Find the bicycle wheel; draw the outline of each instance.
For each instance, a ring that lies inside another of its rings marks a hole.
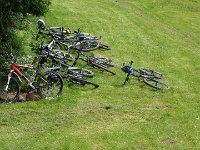
[[[100,45],[99,41],[95,40],[84,40],[80,42],[77,43],[79,44],[76,44],[76,49],[83,51],[90,51],[95,50],[99,48],[99,43]]]
[[[73,74],[80,74],[87,77],[93,77],[94,75],[95,74],[91,71],[87,69],[83,68],[73,67],[69,67],[68,69],[68,73]]]
[[[54,50],[55,54],[55,56],[56,58],[68,61],[73,61],[74,59],[75,58],[71,55],[65,52],[58,50]]]
[[[54,98],[60,95],[63,89],[63,82],[62,77],[58,74],[54,72],[50,72],[52,73],[47,73],[43,75],[39,75],[39,76],[36,82],[37,84],[37,91],[40,96],[40,97],[45,98]]]
[[[105,71],[110,73],[114,75],[116,74],[116,73],[106,68],[108,67],[104,66],[106,65],[100,64],[97,62],[91,61],[87,64],[91,66],[92,66],[92,67],[102,71]]]
[[[150,86],[154,88],[164,90],[168,90],[170,87],[166,84],[163,82],[156,80],[152,78],[144,78],[143,82],[144,80],[144,84],[145,83]]]
[[[110,59],[103,56],[95,56],[93,57],[97,59],[95,60],[99,63],[104,64],[104,65],[113,67],[117,65]]]
[[[96,88],[100,87],[99,86],[98,84],[92,82],[85,79],[81,77],[73,76],[71,76],[70,79],[70,81],[74,83],[74,82],[80,85],[84,85],[88,84],[94,86]]]
[[[100,43],[99,45],[99,49],[100,48],[107,50],[111,50],[110,46]]]
[[[97,62],[95,57],[91,56],[87,58],[79,58],[82,60],[86,62],[87,64],[88,65],[92,67],[101,71],[105,71],[110,73],[114,75],[116,74],[116,73],[106,68],[108,67],[104,65]]]
[[[164,75],[162,73],[152,70],[148,68],[140,68],[139,71],[141,74],[149,76],[154,77],[159,79],[164,77]]]
[[[13,78],[11,76],[10,81],[7,88],[8,76],[0,76],[0,104],[7,104],[15,102],[18,98],[19,97],[20,89],[18,82]]]

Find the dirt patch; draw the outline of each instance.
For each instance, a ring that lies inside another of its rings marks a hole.
[[[171,139],[167,139],[167,140],[161,142],[162,144],[169,145],[176,145],[176,141]]]
[[[112,106],[105,106],[104,108],[107,110],[112,109]]]
[[[29,99],[29,101],[33,101],[41,99],[41,97],[35,92],[31,92],[27,94],[26,98],[27,102]]]

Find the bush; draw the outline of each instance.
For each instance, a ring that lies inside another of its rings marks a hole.
[[[45,14],[48,10],[49,5],[51,4],[50,0],[13,0],[0,0],[0,46],[1,50],[6,50],[10,48],[5,46],[9,45],[16,46],[16,44],[13,44],[13,39],[12,41],[13,35],[14,34],[15,34],[16,29],[25,29],[25,28],[27,24],[27,20],[31,14],[31,16],[38,16],[45,15]]]

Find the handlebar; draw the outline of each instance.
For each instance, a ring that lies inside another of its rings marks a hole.
[[[136,70],[132,67],[133,62],[132,59],[129,63],[129,65],[126,65],[126,63],[123,63],[123,66],[121,67],[122,71],[129,74],[135,72],[133,71],[138,71]]]
[[[126,66],[131,67],[133,63],[132,59],[129,63],[129,65],[125,65],[128,63],[124,62],[123,65],[124,66]]]

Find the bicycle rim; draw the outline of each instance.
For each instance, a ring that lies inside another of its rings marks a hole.
[[[148,76],[152,76],[156,78],[160,78],[159,79],[164,77],[164,75],[162,73],[152,70],[148,68],[140,68],[139,70],[141,74],[147,75]]]
[[[101,48],[107,50],[111,50],[110,46],[100,43],[99,48]]]
[[[95,40],[84,40],[86,41],[81,41],[79,46],[78,47],[80,48],[77,48],[83,51],[90,51],[95,50],[99,48],[99,42]]]
[[[102,56],[95,56],[95,58],[96,58],[98,63],[108,66],[113,67],[117,65],[110,59]]]
[[[170,87],[166,84],[165,83],[154,79],[148,78],[144,78],[143,82],[144,80],[144,84],[145,83],[150,86],[154,88],[164,90],[168,90]]]
[[[58,74],[56,74],[57,80],[58,81],[52,81],[47,79],[50,73],[46,73],[46,74],[39,77],[37,81],[38,88],[37,91],[40,96],[40,97],[49,99],[54,98],[60,95],[63,89],[63,82],[62,77]]]
[[[19,97],[20,89],[19,85],[15,79],[13,78],[10,79],[10,83],[9,83],[7,91],[6,88],[5,90],[8,79],[8,77],[6,76],[0,76],[0,104],[7,104],[15,102],[18,98]]]
[[[94,73],[93,72],[89,70],[84,68],[71,67],[67,68],[70,69],[68,71],[75,74],[79,74],[84,76],[87,77],[93,77],[94,75]]]

